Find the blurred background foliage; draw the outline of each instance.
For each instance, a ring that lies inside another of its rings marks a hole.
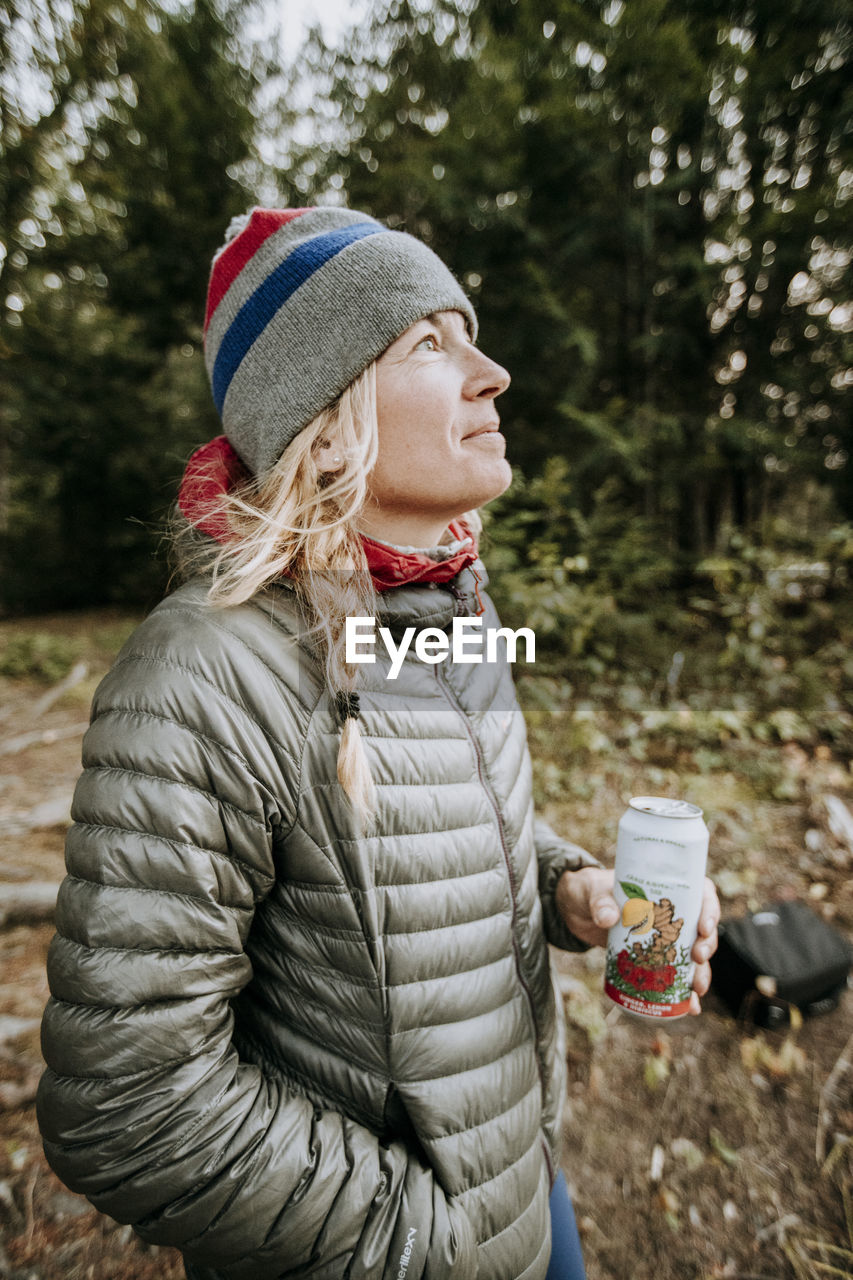
[[[517,481],[486,513],[484,550],[498,604],[511,623],[536,627],[541,671],[590,685],[614,668],[667,708],[688,683],[755,694],[751,717],[773,734],[772,709],[797,708],[782,730],[850,736],[853,515],[850,218],[853,173],[850,4],[838,0],[429,0],[378,0],[334,48],[314,29],[296,59],[284,65],[269,34],[272,9],[247,0],[0,0],[0,569],[0,605],[9,614],[109,604],[150,607],[167,578],[159,531],[190,449],[217,433],[200,351],[208,263],[230,217],[253,203],[349,203],[426,239],[456,270],[481,312],[481,344],[513,372],[502,413]]]

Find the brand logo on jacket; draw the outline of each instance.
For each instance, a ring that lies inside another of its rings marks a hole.
[[[410,1262],[413,1249],[414,1239],[417,1233],[417,1228],[412,1227],[409,1230],[404,1248],[399,1261],[399,1268],[397,1280],[406,1280],[406,1275]]]
[[[519,639],[524,639],[525,662],[535,663],[535,635],[532,629],[524,627],[514,630],[503,627],[489,627],[482,631],[483,619],[478,617],[454,617],[451,636],[440,627],[406,628],[398,645],[388,627],[380,626],[377,631],[391,660],[388,679],[397,679],[407,654],[414,643],[414,653],[423,663],[436,664],[450,657],[453,663],[494,663],[500,661],[515,663]],[[346,617],[345,628],[345,659],[347,663],[375,663],[376,619],[371,616]]]

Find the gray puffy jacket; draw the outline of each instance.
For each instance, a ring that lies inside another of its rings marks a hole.
[[[559,1159],[563,1056],[545,941],[578,949],[554,910],[553,890],[560,873],[595,861],[534,819],[525,728],[507,663],[428,665],[410,652],[395,682],[379,644],[361,698],[361,728],[379,798],[378,826],[361,839],[335,774],[341,729],[315,653],[301,635],[294,592],[281,584],[241,607],[215,611],[205,604],[205,583],[194,581],[167,598],[134,633],[96,693],[73,810],[49,967],[51,993],[43,1024],[44,1073],[37,1102],[48,1161],[67,1184],[147,1240],[179,1247],[202,1277],[253,1280],[283,1276],[362,1280],[542,1280],[549,1258],[548,1180]],[[474,613],[473,576],[467,569],[448,587],[419,583],[382,593],[383,621],[399,636],[404,626],[449,628],[454,614]],[[485,626],[500,625],[486,595]]]

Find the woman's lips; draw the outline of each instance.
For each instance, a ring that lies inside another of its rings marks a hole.
[[[499,429],[499,423],[492,423],[466,435],[462,440],[474,439],[478,439],[484,436],[499,436],[503,439]]]
[[[465,441],[471,441],[479,443],[486,443],[489,447],[500,445],[503,449],[506,444],[505,438],[499,430],[495,429],[491,429],[464,438]]]

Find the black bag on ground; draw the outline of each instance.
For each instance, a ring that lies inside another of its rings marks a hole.
[[[719,948],[712,962],[712,987],[734,1014],[768,1028],[783,1025],[789,1020],[789,1006],[796,1005],[805,1017],[834,1010],[841,998],[853,959],[853,950],[847,940],[834,928],[799,901],[770,903],[759,912],[721,923],[719,930]]]

